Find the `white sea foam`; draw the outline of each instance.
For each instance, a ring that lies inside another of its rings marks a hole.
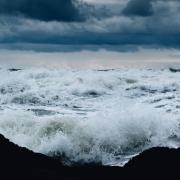
[[[156,146],[180,147],[179,140],[180,136],[179,129],[179,115],[180,81],[178,77],[178,73],[172,73],[168,70],[127,70],[101,71],[85,70],[79,71],[67,70],[55,71],[44,69],[35,69],[12,72],[2,69],[0,72],[2,79],[0,83],[0,132],[14,142],[29,149],[46,154],[50,156],[63,157],[65,163],[75,163],[102,162],[103,164],[118,165],[122,165],[127,161],[129,156],[134,155],[145,149]]]

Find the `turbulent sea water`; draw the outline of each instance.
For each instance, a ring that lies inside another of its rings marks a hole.
[[[125,69],[104,71],[92,70],[51,70],[50,69],[27,69],[16,71],[10,71],[6,69],[0,69],[0,75],[1,79],[0,84],[0,132],[12,141],[21,146],[26,147],[36,152],[63,159],[64,163],[70,165],[81,163],[101,163],[105,165],[120,166],[124,165],[129,159],[142,151],[151,147],[160,146],[164,146],[176,148],[180,146],[180,73],[174,73],[167,69]]]

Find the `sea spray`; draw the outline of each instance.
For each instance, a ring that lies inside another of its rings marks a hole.
[[[35,69],[15,71],[11,72],[5,69],[1,69],[0,74],[2,78],[0,85],[0,133],[4,134],[7,138],[21,146],[26,147],[36,152],[39,152],[56,158],[63,159],[64,163],[70,165],[81,163],[102,163],[108,165],[123,165],[133,156],[148,148],[158,146],[179,147],[179,117],[180,83],[178,74],[172,73],[168,70],[120,70],[106,71],[84,70],[59,70]]]

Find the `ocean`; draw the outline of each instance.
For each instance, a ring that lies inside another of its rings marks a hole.
[[[85,70],[62,69],[54,70],[46,68],[34,68],[18,70],[9,70],[3,67],[0,71],[0,133],[4,135],[19,146],[26,147],[31,150],[62,160],[64,164],[69,165],[92,163],[100,163],[104,165],[117,166],[122,166],[128,162],[132,157],[149,148],[158,146],[176,148],[180,147],[180,72],[174,72],[167,68],[120,69],[98,70]]]

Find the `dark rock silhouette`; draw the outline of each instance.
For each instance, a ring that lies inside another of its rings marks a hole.
[[[173,68],[169,68],[169,70],[173,73],[175,73],[180,72],[180,69]]]
[[[10,68],[12,69],[7,69],[11,72],[21,71],[23,69]]]
[[[145,151],[138,156],[134,157],[124,168],[126,174],[131,173],[130,175],[133,176],[138,177],[142,177],[143,174],[146,174],[147,177],[145,179],[151,178],[152,180],[153,178],[155,179],[158,177],[165,178],[170,177],[172,178],[177,176],[178,178],[179,174],[180,156],[180,149],[174,149],[164,148],[156,147],[158,148],[153,148],[149,150]]]
[[[35,153],[25,148],[22,148],[12,143],[1,135],[0,136],[0,179],[4,180],[8,180],[12,179],[14,180],[18,179],[28,180],[26,179],[37,180],[35,179],[44,180],[88,180],[99,179],[97,180],[106,179],[130,179],[135,178],[144,179],[162,177],[160,178],[174,177],[180,173],[178,173],[180,161],[180,149],[156,148],[151,149],[146,151],[142,153],[138,156],[134,158],[123,168],[119,167],[107,167],[99,165],[92,164],[80,166],[70,167],[65,166],[58,160],[56,160],[41,154]]]

